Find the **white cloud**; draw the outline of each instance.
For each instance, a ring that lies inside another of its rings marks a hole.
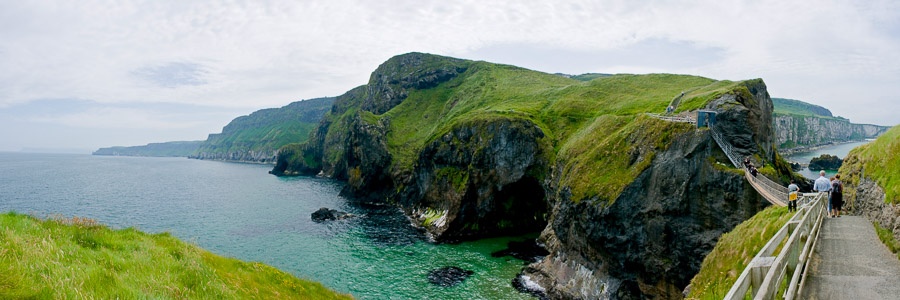
[[[176,103],[251,109],[278,106],[301,99],[338,95],[367,81],[370,71],[393,55],[414,51],[477,59],[495,58],[548,72],[661,72],[694,74],[720,79],[764,78],[775,96],[784,95],[837,109],[848,94],[891,102],[900,91],[900,76],[900,2],[888,0],[862,2],[849,0],[793,1],[622,1],[380,1],[344,0],[322,1],[257,1],[233,3],[210,1],[88,1],[67,2],[3,1],[0,10],[0,94],[0,108],[41,99],[88,99],[102,103]],[[851,106],[843,114],[881,124],[896,124],[899,119],[886,113],[872,114]],[[576,53],[571,62],[547,58],[546,52]],[[180,73],[159,68],[191,65]],[[492,56],[490,51],[506,48],[510,55]]]

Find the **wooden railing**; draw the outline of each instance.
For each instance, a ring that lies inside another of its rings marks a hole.
[[[824,193],[809,193],[801,195],[799,210],[766,244],[757,254],[743,271],[724,299],[729,300],[745,299],[748,294],[753,299],[775,299],[779,291],[784,287],[783,298],[789,300],[795,299],[801,292],[805,277],[806,269],[817,239],[825,215],[824,204],[827,199]]]
[[[674,122],[678,122],[696,124],[696,120],[692,118],[688,117],[673,116],[669,116],[660,114],[652,113],[645,113],[648,115],[655,118],[662,120]]]

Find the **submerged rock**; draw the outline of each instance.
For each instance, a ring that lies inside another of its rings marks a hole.
[[[450,266],[430,271],[428,275],[428,281],[433,284],[444,287],[451,287],[462,283],[465,279],[474,274],[474,271],[468,270],[453,266]]]
[[[510,256],[525,261],[525,263],[535,263],[539,261],[550,253],[541,245],[536,242],[538,241],[531,239],[533,240],[516,241],[512,241],[507,244],[508,248],[503,250],[498,251],[491,253],[491,257],[497,257]]]
[[[348,213],[336,210],[323,207],[316,211],[311,214],[311,219],[316,222],[322,222],[330,220],[340,220],[350,218],[355,216],[355,215]]]

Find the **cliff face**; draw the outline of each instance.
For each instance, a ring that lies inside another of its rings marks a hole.
[[[868,144],[853,149],[844,160],[843,164],[838,173],[842,175],[842,180],[845,186],[844,195],[846,203],[845,207],[857,214],[865,216],[872,222],[876,222],[882,227],[892,230],[896,239],[900,240],[900,178],[896,177],[897,171],[900,166],[900,125],[890,129],[876,140]]]
[[[885,132],[890,127],[866,124],[854,124],[845,119],[835,118],[826,118],[815,116],[807,116],[775,114],[775,120],[776,144],[783,150],[798,147],[823,145],[838,142],[845,142],[870,138],[874,138]]]
[[[390,59],[374,71],[369,83],[340,96],[306,142],[281,147],[273,175],[319,174],[348,181],[342,193],[364,202],[397,205],[418,225],[426,229],[437,242],[543,230],[541,238],[551,253],[544,261],[531,266],[525,274],[544,287],[552,297],[617,298],[648,296],[672,297],[678,296],[718,237],[760,209],[764,203],[743,180],[740,171],[727,166],[728,161],[704,128],[654,119],[643,113],[664,111],[671,97],[689,89],[677,113],[689,115],[698,109],[716,110],[721,130],[741,153],[766,161],[774,159],[772,105],[762,80],[737,82],[717,81],[699,77],[667,74],[607,76],[585,82],[504,65],[467,61],[413,52]]]
[[[211,135],[188,157],[197,159],[218,160],[258,163],[274,163],[277,156],[277,149],[289,143],[303,141],[309,136],[309,132],[314,128],[325,113],[332,105],[334,98],[318,98],[295,102],[283,107],[259,110],[249,115],[236,118],[224,127],[221,133]]]
[[[543,287],[550,297],[562,299],[680,299],[682,291],[699,268],[704,257],[714,246],[719,236],[762,209],[764,200],[744,181],[740,170],[723,167],[719,164],[729,164],[728,159],[706,130],[694,130],[678,135],[667,149],[657,154],[650,166],[625,188],[612,205],[607,206],[585,201],[573,202],[564,191],[554,201],[550,222],[541,237],[551,254],[542,261],[529,266],[518,280],[531,280]],[[771,130],[771,104],[763,83],[747,84],[748,92],[723,96],[709,103],[706,108],[718,111],[717,122],[725,135],[742,153],[772,156],[769,152],[757,153],[757,149],[772,149]],[[567,191],[567,186],[558,186],[558,190]]]

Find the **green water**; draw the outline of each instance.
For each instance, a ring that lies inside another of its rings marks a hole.
[[[489,253],[504,249],[507,242],[527,237],[489,239],[452,245],[436,245],[428,242],[397,209],[388,207],[365,207],[352,204],[338,195],[341,185],[337,182],[311,177],[280,178],[266,174],[270,166],[228,163],[170,158],[101,157],[82,155],[0,153],[0,212],[14,211],[42,216],[53,214],[88,217],[117,228],[133,226],[148,232],[167,231],[216,253],[251,261],[261,261],[301,277],[318,281],[335,290],[350,293],[358,299],[530,299],[529,295],[516,292],[510,283],[523,266],[523,262],[510,257],[494,258]],[[427,281],[428,271],[447,266],[455,266],[474,271],[473,275],[457,286],[449,287],[435,286]],[[317,223],[311,221],[310,214],[322,206],[349,212],[361,217],[337,222]]]

